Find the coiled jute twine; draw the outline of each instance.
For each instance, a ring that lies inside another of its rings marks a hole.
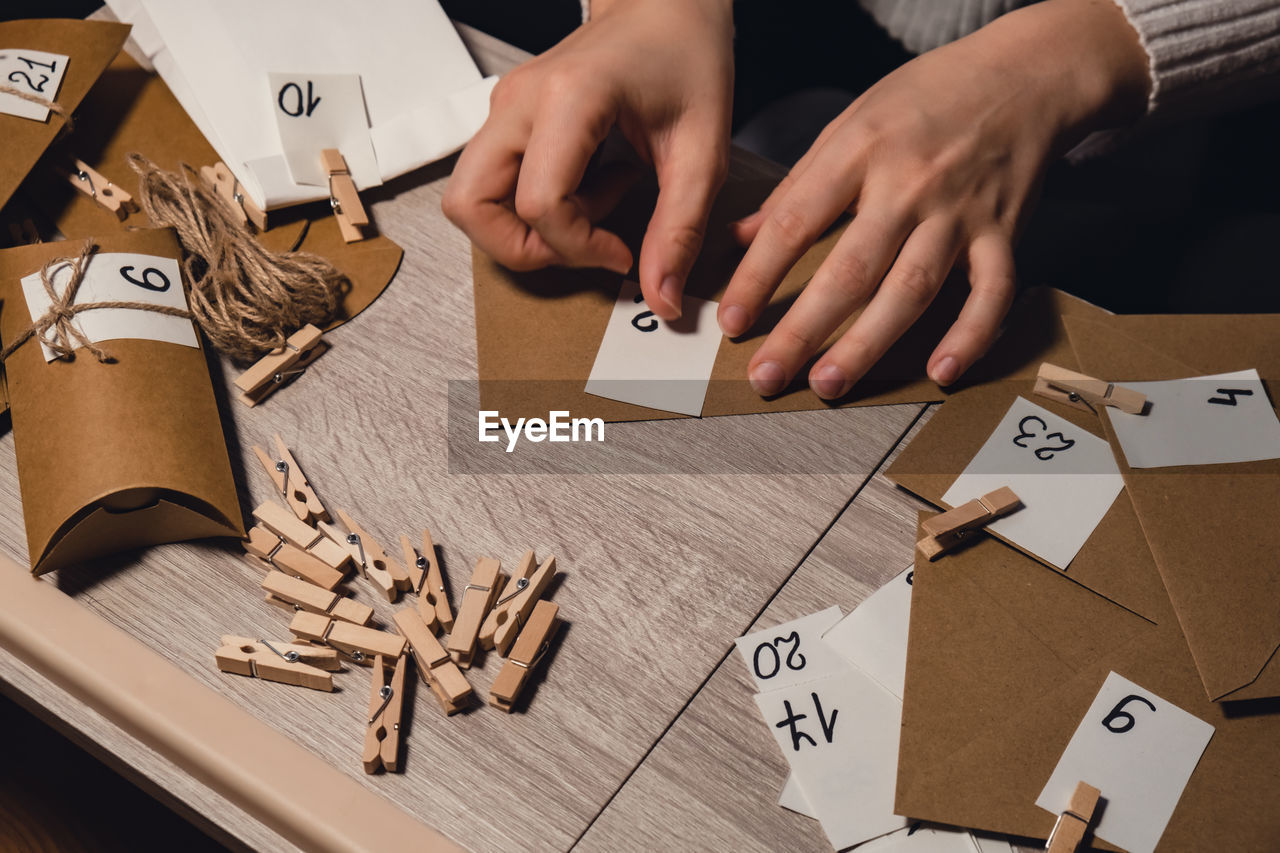
[[[350,280],[327,260],[307,252],[272,252],[261,246],[247,226],[238,222],[224,201],[202,183],[192,167],[182,162],[180,174],[163,170],[138,153],[130,153],[127,160],[140,179],[138,201],[153,225],[173,227],[184,251],[183,270],[188,281],[190,311],[214,348],[241,363],[252,362],[270,350],[283,347],[288,336],[308,323],[323,326],[336,314],[340,297],[350,286]]]

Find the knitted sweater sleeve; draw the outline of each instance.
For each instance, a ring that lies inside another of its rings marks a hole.
[[[1166,115],[1213,112],[1275,96],[1280,89],[1280,1],[1276,0],[1116,0],[1137,32],[1148,55],[1152,84],[1147,113]]]
[[[1280,0],[1115,0],[1130,21],[1147,53],[1153,83],[1147,113],[1175,117],[1188,113],[1220,112],[1239,104],[1260,101],[1280,94]],[[1026,5],[1028,0],[858,0],[865,10],[885,29],[911,51],[921,53],[967,35],[1013,9]]]

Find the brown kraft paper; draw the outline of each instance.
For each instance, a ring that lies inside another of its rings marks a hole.
[[[0,45],[5,49],[32,49],[61,54],[69,57],[61,85],[53,100],[69,114],[74,112],[113,57],[119,53],[130,31],[130,26],[116,23],[56,19],[35,19],[0,22]],[[0,139],[4,139],[4,156],[0,160],[0,208],[6,204],[66,123],[62,116],[50,110],[49,118],[44,122],[0,113]]]
[[[945,555],[934,563],[917,558],[913,583],[895,811],[915,818],[1032,838],[1046,838],[1056,818],[1034,803],[1109,671],[1114,671],[1213,725],[1216,731],[1185,790],[1160,842],[1160,850],[1271,850],[1280,828],[1280,774],[1280,715],[1261,707],[1233,708],[1208,700],[1176,619],[1168,618],[1156,626],[1054,573],[1041,571],[1024,555],[985,535],[971,547]],[[1095,849],[1117,849],[1087,836]]]
[[[988,360],[1024,365],[1010,372],[1010,380],[969,387],[953,395],[931,418],[885,473],[888,479],[941,508],[943,496],[980,448],[1018,395],[1052,411],[1094,435],[1103,435],[1097,416],[1033,394],[1034,376],[1042,361],[1070,369],[1077,369],[1077,360],[1067,336],[1065,318],[1109,316],[1103,310],[1054,290],[1028,291],[1028,300],[1013,314],[1007,331],[988,356]],[[1151,554],[1128,495],[1122,491],[1063,575],[1153,622],[1168,602]]]
[[[137,151],[163,169],[180,173],[182,162],[196,168],[216,163],[219,157],[160,77],[144,69],[123,51],[113,60],[77,114],[75,133],[57,148],[58,156],[81,158],[112,182],[137,196],[138,179],[128,163],[126,155]],[[316,204],[270,215],[268,230],[257,235],[260,243],[272,252],[304,251],[323,257],[348,276],[352,286],[340,296],[340,308],[326,331],[356,316],[384,291],[397,271],[404,251],[395,242],[379,234],[351,244],[344,243],[328,205]],[[62,234],[72,239],[126,230],[147,221],[144,212],[133,213],[123,222],[58,176],[51,168],[34,173],[25,188]],[[311,222],[302,213],[309,212],[318,217]]]
[[[244,535],[225,439],[203,349],[150,340],[112,340],[102,344],[114,361],[102,364],[82,351],[74,360],[46,362],[37,339],[29,340],[10,355],[5,366],[31,567],[36,574],[130,548],[197,538]],[[32,320],[19,281],[54,257],[73,257],[82,249],[80,240],[18,247],[0,252],[0,342],[15,340]],[[109,233],[96,242],[100,252],[134,252],[180,258],[178,244],[170,229]]]
[[[1107,414],[1104,424],[1131,499],[1210,699],[1239,700],[1280,696],[1280,549],[1280,460],[1143,469],[1129,468],[1116,440]],[[1116,382],[1186,378],[1256,368],[1270,389],[1273,406],[1280,370],[1280,315],[1188,315],[1115,317],[1068,320],[1067,329],[1084,372]]]
[[[584,389],[624,276],[606,270],[553,268],[528,272],[509,271],[478,249],[472,249],[480,403],[509,417],[534,417],[558,409],[611,422],[675,418],[683,415],[588,395]],[[844,230],[838,226],[822,237],[787,273],[758,323],[739,340],[722,339],[701,416],[810,410],[834,407],[938,401],[947,395],[924,374],[928,357],[956,316],[968,292],[968,284],[954,275],[921,318],[848,395],[836,404],[822,400],[807,387],[807,366],[781,395],[765,399],[752,390],[746,379],[749,361],[825,259]],[[713,208],[702,251],[688,279],[687,294],[705,299],[720,300],[744,252],[731,238],[729,223],[753,211],[772,189],[772,182],[735,176],[731,173]],[[619,233],[638,259],[641,238],[654,202],[651,186],[633,191],[601,226]],[[974,367],[974,378],[995,378],[999,373],[986,364]],[[829,338],[822,351],[851,327],[857,315],[847,319]]]

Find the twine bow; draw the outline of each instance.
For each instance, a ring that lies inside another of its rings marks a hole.
[[[184,309],[138,301],[112,301],[75,304],[76,295],[83,280],[91,255],[97,251],[97,246],[87,241],[77,258],[52,258],[40,269],[40,280],[50,301],[50,306],[46,313],[36,320],[0,353],[0,361],[4,361],[15,351],[30,339],[36,338],[54,354],[54,358],[73,360],[76,348],[84,348],[100,362],[111,361],[109,354],[92,342],[71,320],[78,314],[87,310],[104,309],[141,310],[190,319],[192,314]],[[56,290],[52,282],[56,270],[65,264],[71,268],[70,280],[60,295]]]

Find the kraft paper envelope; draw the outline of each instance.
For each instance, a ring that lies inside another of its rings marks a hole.
[[[32,570],[41,573],[130,548],[203,537],[244,535],[224,434],[203,349],[149,340],[109,340],[102,345],[115,361],[102,364],[83,352],[72,361],[46,362],[34,338],[16,349],[5,365],[23,509]],[[31,317],[19,281],[53,258],[78,255],[82,241],[66,241],[13,248],[0,253],[0,342],[12,341],[31,324]],[[111,233],[95,241],[101,252],[133,252],[179,259],[179,248],[172,232],[164,228]]]
[[[54,101],[72,114],[111,60],[119,52],[129,34],[129,26],[114,23],[53,19],[37,19],[0,22],[0,49],[32,49],[69,56],[65,73]],[[0,167],[0,208],[8,201],[64,126],[66,121],[52,110],[45,122],[0,113],[0,139],[4,139],[4,155]]]
[[[1235,700],[1280,696],[1280,539],[1280,460],[1132,470],[1117,449],[1116,459],[1210,699]],[[1115,317],[1096,320],[1068,319],[1067,328],[1084,372],[1112,381],[1177,379],[1255,368],[1270,387],[1273,406],[1280,376],[1280,315]],[[1114,449],[1117,445],[1108,413],[1106,428]]]
[[[114,59],[78,112],[75,134],[58,148],[87,162],[107,178],[137,195],[138,179],[126,160],[129,153],[140,152],[162,169],[177,172],[183,162],[195,167],[214,164],[219,158],[160,77],[144,69],[125,52]],[[359,314],[386,288],[397,271],[404,252],[389,238],[378,234],[350,245],[343,241],[331,211],[326,204],[273,215],[268,221],[269,229],[258,236],[263,245],[273,251],[303,250],[324,257],[349,276],[352,286],[343,296],[339,313],[325,329],[331,329]],[[62,234],[70,238],[86,237],[130,229],[146,221],[145,213],[135,213],[123,222],[48,170],[33,174],[26,187]],[[307,213],[318,218],[309,222]]]
[[[1043,291],[1040,308],[1051,308],[1056,312],[1048,332],[1036,324],[1023,323],[1014,315],[1004,336],[990,352],[987,359],[1004,360],[1006,352],[1025,352],[1034,341],[1042,340],[1042,349],[1010,380],[969,387],[953,395],[933,416],[885,472],[890,481],[941,507],[943,495],[977,453],[1017,396],[1021,396],[1059,415],[1094,435],[1103,435],[1097,416],[1033,395],[1034,376],[1042,360],[1074,370],[1078,363],[1068,341],[1064,318],[1109,316],[1105,311],[1058,292]],[[1121,492],[1064,573],[1066,577],[1153,621],[1165,602],[1165,594],[1129,497]],[[1045,564],[1044,571],[1059,572]]]
[[[1035,838],[1046,838],[1056,818],[1034,804],[1108,672],[1117,672],[1215,727],[1213,738],[1195,770],[1164,833],[1160,850],[1273,850],[1280,831],[1280,774],[1280,717],[1273,703],[1235,708],[1207,700],[1178,624],[1164,609],[1156,626],[1054,573],[1043,571],[1025,556],[992,538],[983,537],[971,547],[944,556],[935,563],[917,559],[913,584],[896,809],[915,818]],[[1116,849],[1096,840],[1097,849]]]
[[[600,417],[610,422],[674,418],[682,415],[588,395],[584,388],[624,277],[609,271],[555,268],[517,274],[505,268],[476,248],[473,253],[478,368],[482,406],[510,418],[544,416],[551,410],[569,410],[576,416]],[[824,402],[807,387],[807,367],[783,394],[764,400],[745,381],[748,362],[828,254],[842,232],[838,227],[819,240],[786,275],[759,323],[740,340],[722,340],[702,412],[703,416],[806,410],[842,406],[937,401],[947,395],[924,375],[928,356],[958,313],[969,288],[966,283],[953,276],[921,319],[838,405]],[[704,246],[687,284],[688,295],[719,301],[743,253],[729,234],[728,223],[753,211],[773,187],[770,181],[736,176],[732,171],[714,206]],[[655,198],[652,186],[635,189],[602,225],[621,235],[638,259],[641,240]],[[975,369],[973,379],[999,377],[1004,368],[984,363]],[[834,333],[828,344],[844,333],[853,322],[851,317]]]

